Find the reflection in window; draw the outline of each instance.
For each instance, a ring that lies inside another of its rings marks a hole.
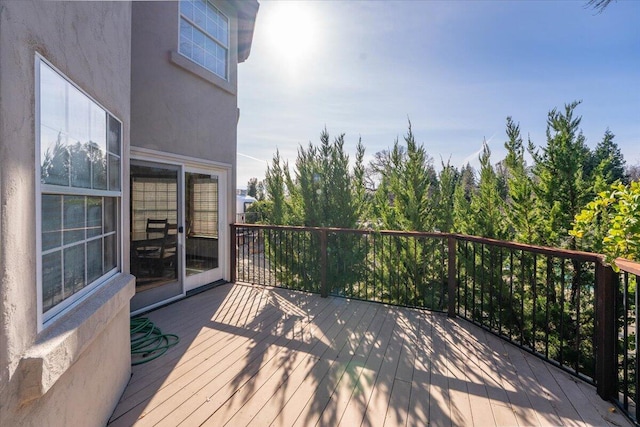
[[[42,310],[46,321],[74,302],[85,290],[103,282],[117,272],[119,261],[119,214],[120,210],[122,126],[120,122],[43,61],[38,59],[36,67],[39,75],[38,117],[40,169],[41,210],[39,216],[41,235],[41,270]]]
[[[47,214],[42,216],[42,250],[44,251],[61,246],[62,242],[62,215],[61,211],[62,203],[62,196],[58,195],[42,195],[42,211]]]
[[[180,5],[180,29],[179,52],[210,71],[227,80],[227,62],[229,26],[227,18],[207,0],[181,0]]]
[[[120,191],[120,163],[121,123],[44,63],[40,61],[40,124],[41,182],[45,184],[106,190],[109,182],[109,190]]]
[[[43,279],[42,283],[43,297],[43,310],[45,312],[57,304],[62,301],[62,276],[61,251],[59,250],[42,256],[42,271]]]
[[[117,197],[67,196],[42,194],[42,232],[43,270],[42,275],[44,312],[107,274],[117,267],[117,235],[116,231],[117,205]]]

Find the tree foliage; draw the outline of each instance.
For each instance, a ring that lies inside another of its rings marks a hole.
[[[502,239],[506,238],[506,230],[504,218],[504,201],[500,194],[500,189],[498,177],[495,170],[490,161],[491,152],[486,141],[483,145],[483,150],[480,156],[480,174],[477,192],[472,194],[470,205],[471,217],[466,220],[472,222],[471,228],[472,234],[491,238]]]
[[[605,254],[609,262],[613,264],[615,258],[620,257],[640,262],[640,182],[636,181],[626,185],[619,182],[612,184],[608,190],[599,193],[595,199],[587,204],[585,208],[576,216],[574,226],[570,233],[578,239],[584,247]]]
[[[519,124],[508,116],[506,122],[506,156],[501,160],[492,160],[490,148],[486,143],[479,158],[480,167],[478,172],[468,164],[459,169],[442,161],[440,172],[436,171],[424,145],[417,142],[410,122],[402,141],[396,140],[391,149],[377,152],[365,168],[363,141],[358,141],[353,165],[346,153],[344,134],[331,140],[325,128],[320,135],[320,143],[300,146],[293,169],[276,153],[266,175],[264,187],[268,203],[260,209],[267,216],[266,223],[351,228],[366,226],[383,229],[454,232],[543,245],[597,251],[606,250],[601,243],[609,229],[600,223],[592,223],[592,236],[585,232],[582,238],[574,227],[574,221],[586,228],[586,221],[598,219],[581,212],[589,204],[591,210],[603,205],[602,193],[615,182],[625,184],[637,177],[633,167],[627,166],[612,132],[608,129],[592,151],[580,127],[582,118],[576,113],[581,102],[576,101],[548,112],[545,144],[537,148],[530,139],[525,143]],[[249,188],[258,190],[260,181],[250,181]],[[606,208],[611,210],[615,204],[611,202]],[[532,164],[526,163],[529,153]]]
[[[515,123],[511,117],[507,117],[506,132],[508,139],[505,143],[507,154],[504,162],[507,172],[507,194],[505,213],[510,229],[510,235],[516,240],[524,243],[535,244],[541,240],[539,233],[540,216],[538,212],[538,207],[534,189],[534,183],[527,167],[524,156],[525,149],[521,135],[519,124]]]
[[[590,160],[590,152],[585,143],[585,138],[580,129],[581,117],[574,114],[580,102],[576,101],[565,105],[564,111],[555,108],[549,112],[547,122],[547,144],[542,149],[542,153],[535,151],[530,152],[534,159],[533,173],[537,179],[535,191],[539,204],[539,208],[544,216],[541,222],[542,228],[541,240],[544,245],[575,248],[575,242],[568,234],[574,218],[590,198],[592,186],[584,170]]]
[[[615,135],[608,129],[607,129],[602,140],[597,145],[593,153],[593,163],[594,169],[593,173],[594,179],[594,193],[597,193],[607,188],[612,184],[619,181],[625,184],[629,182],[625,166],[625,161],[620,149],[614,141]]]
[[[425,148],[417,143],[409,123],[408,131],[404,138],[407,147],[402,147],[396,139],[384,171],[380,185],[377,190],[374,205],[374,212],[377,214],[383,228],[398,230],[431,231],[436,223],[434,197],[436,191],[437,177],[431,159],[427,154]]]

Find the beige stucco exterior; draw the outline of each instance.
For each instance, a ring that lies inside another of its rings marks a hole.
[[[234,219],[237,107],[237,64],[249,56],[258,3],[253,0],[215,1],[216,6],[230,19],[229,79],[225,82],[177,53],[179,16],[177,2],[126,2],[0,0],[0,426],[105,426],[130,377],[131,370],[129,327],[130,301],[135,291],[135,278],[129,274],[129,188],[130,152],[145,150],[218,164],[227,168],[227,218]],[[38,201],[36,139],[36,58],[42,58],[56,68],[90,97],[122,122],[122,183],[119,273],[44,325],[38,303],[38,237],[36,231]]]
[[[39,54],[56,67],[90,96],[123,122],[123,150],[128,151],[130,122],[131,4],[126,2],[58,2],[4,1],[0,2],[0,349],[0,426],[98,426],[106,423],[130,376],[129,324],[129,301],[133,293],[133,277],[123,272],[96,290],[94,294],[54,320],[44,328],[38,324],[37,275],[36,221],[35,106],[35,55]],[[121,164],[126,177],[128,164],[124,158]],[[126,190],[122,202],[127,203]],[[125,221],[122,233],[127,233]]]
[[[131,146],[169,153],[231,166],[236,164],[236,150],[238,113],[237,104],[237,65],[239,60],[238,43],[238,28],[244,21],[239,10],[248,7],[257,8],[257,2],[234,2],[214,0],[213,4],[229,19],[230,32],[227,81],[193,62],[178,52],[179,34],[179,4],[175,2],[133,2],[132,13],[135,30],[132,41]],[[232,221],[235,216],[235,192],[236,184],[235,167],[229,168],[231,173],[227,182],[226,218]],[[228,228],[227,223],[220,226]]]

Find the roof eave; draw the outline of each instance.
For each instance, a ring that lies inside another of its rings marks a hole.
[[[250,54],[255,26],[256,18],[259,7],[259,4],[257,0],[234,0],[233,2],[238,12],[238,53],[238,63],[241,63],[247,60]]]

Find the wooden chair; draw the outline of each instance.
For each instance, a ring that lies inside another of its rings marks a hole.
[[[156,237],[160,237],[159,235],[165,236],[166,231],[168,222],[168,219],[154,219],[148,218],[146,226],[147,240]]]
[[[139,273],[146,276],[163,276],[165,267],[170,267],[175,266],[177,251],[177,224],[168,224],[167,220],[160,220],[148,219],[146,231],[149,244],[136,248],[136,261]]]
[[[177,224],[167,224],[166,229],[164,241],[162,246],[161,251],[160,257],[162,260],[163,267],[170,267],[175,266],[175,264],[177,253],[177,247],[178,239]]]

